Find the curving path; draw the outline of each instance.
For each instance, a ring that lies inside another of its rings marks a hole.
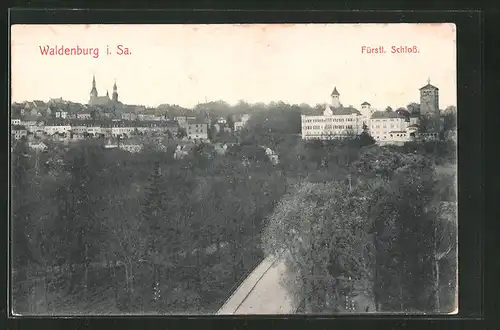
[[[274,256],[269,256],[261,262],[236,290],[216,314],[219,315],[234,315],[241,314],[245,315],[254,314],[292,314],[295,310],[293,303],[286,290],[281,284],[281,276],[285,273],[286,267],[282,259]]]

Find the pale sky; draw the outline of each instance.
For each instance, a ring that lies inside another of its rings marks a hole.
[[[192,107],[199,102],[222,100],[234,105],[239,100],[257,102],[284,101],[292,104],[307,103],[313,105],[329,101],[329,96],[335,85],[340,93],[340,100],[345,106],[352,105],[357,108],[366,100],[379,110],[389,106],[395,108],[419,101],[419,88],[426,85],[428,77],[440,90],[440,109],[456,104],[456,28],[453,24],[256,24],[229,25],[14,25],[11,31],[12,101],[45,100],[58,97],[75,102],[88,103],[93,73],[95,75],[99,95],[111,94],[113,83],[117,81],[119,98],[123,103],[156,106],[163,103]],[[41,55],[40,47],[48,46],[84,47],[100,48],[98,59],[88,55]],[[420,50],[418,54],[391,54],[391,46],[415,46]],[[362,46],[384,46],[385,54],[362,54]],[[120,44],[130,49],[131,55],[116,55],[116,46]],[[106,44],[113,54],[106,56]]]

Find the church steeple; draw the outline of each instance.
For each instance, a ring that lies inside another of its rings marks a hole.
[[[117,89],[116,78],[113,86],[113,93],[112,98],[114,102],[118,102],[118,94]]]
[[[93,75],[92,86],[92,88],[90,94],[90,102],[88,103],[92,104],[92,102],[96,100],[98,96],[98,93],[96,88],[96,84],[95,75]]]

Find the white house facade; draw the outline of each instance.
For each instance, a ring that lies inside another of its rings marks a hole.
[[[335,88],[331,95],[331,100],[330,104],[325,105],[325,109],[322,115],[301,115],[301,123],[302,139],[307,140],[317,139],[324,140],[335,139],[361,133],[363,128],[363,117],[361,112],[351,106],[347,107],[342,106],[339,100],[339,94],[336,88]]]
[[[48,135],[52,135],[56,133],[62,134],[67,133],[70,131],[71,131],[72,127],[69,125],[48,125],[50,126],[45,126],[43,127],[44,133]]]
[[[301,115],[302,139],[307,140],[317,139],[324,140],[335,139],[360,134],[365,130],[380,144],[397,144],[411,141],[417,138],[419,127],[419,120],[418,116],[412,116],[406,111],[401,110],[395,111],[375,111],[368,102],[361,103],[361,110],[357,110],[351,106],[347,107],[342,106],[339,99],[340,94],[335,87],[331,95],[331,100],[330,104],[325,106],[325,109],[322,115]]]

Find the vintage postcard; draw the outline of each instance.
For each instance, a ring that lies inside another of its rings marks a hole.
[[[458,312],[457,221],[457,96],[456,29],[454,24],[209,24],[205,25],[12,25],[11,30],[11,174],[12,192],[11,305],[14,315],[205,315],[390,313],[395,314],[452,314]]]

